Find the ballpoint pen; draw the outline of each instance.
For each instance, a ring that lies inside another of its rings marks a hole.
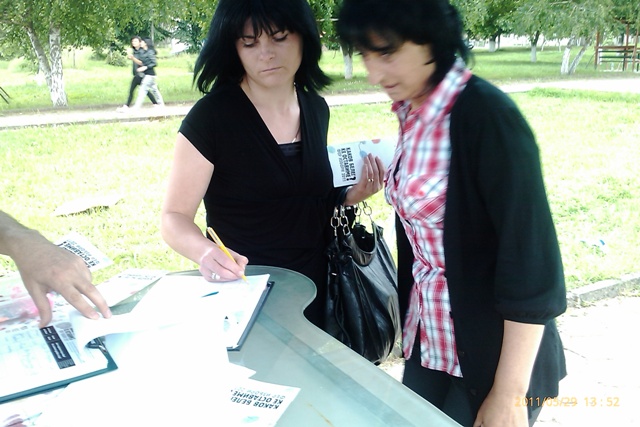
[[[215,232],[211,227],[207,227],[207,231],[212,238],[214,242],[229,258],[235,262],[235,261],[233,257],[221,240]],[[248,285],[248,280],[244,274],[242,274],[242,278]]]

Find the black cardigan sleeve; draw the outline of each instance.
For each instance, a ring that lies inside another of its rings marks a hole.
[[[485,292],[477,298],[491,298],[495,309],[505,319],[519,322],[544,324],[566,310],[566,294],[562,264],[557,238],[544,186],[538,150],[533,133],[517,107],[509,97],[493,86],[473,76],[453,108],[451,121],[452,155],[445,221],[445,251],[448,280],[455,289],[458,280],[464,280],[467,291],[472,284],[477,285],[470,294]]]

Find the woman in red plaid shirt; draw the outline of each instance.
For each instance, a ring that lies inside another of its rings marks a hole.
[[[532,426],[545,400],[558,395],[558,383],[566,374],[565,359],[554,319],[566,310],[566,295],[561,257],[543,181],[537,145],[532,131],[514,103],[503,92],[472,74],[466,65],[469,53],[458,12],[445,0],[345,0],[337,26],[341,38],[361,53],[371,84],[380,85],[393,101],[392,108],[400,120],[399,138],[395,156],[385,176],[385,196],[397,213],[399,286],[403,318],[403,348],[406,364],[402,382],[464,426]]]

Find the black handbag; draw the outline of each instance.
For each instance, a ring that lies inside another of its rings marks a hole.
[[[389,249],[383,238],[383,229],[372,221],[369,207],[363,203],[363,208],[357,207],[352,215],[348,215],[345,206],[336,206],[331,223],[333,230],[333,237],[327,249],[329,262],[325,320],[325,331],[370,361],[376,364],[383,362],[389,355],[401,334],[397,286],[397,270]],[[371,221],[371,233],[360,221],[359,209],[363,209]]]

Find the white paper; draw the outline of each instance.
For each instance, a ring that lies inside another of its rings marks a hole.
[[[203,309],[202,296],[218,293],[218,285],[207,281],[200,276],[163,276],[129,313],[113,315],[109,318],[87,319],[76,310],[71,310],[70,315],[79,342],[88,342],[95,338],[119,333],[140,331],[175,324],[191,318]],[[220,315],[221,322],[224,315]]]
[[[225,316],[224,327],[225,341],[228,348],[233,348],[237,347],[242,336],[250,325],[249,324],[256,310],[260,309],[259,304],[267,285],[269,275],[247,276],[248,283],[241,280],[230,282],[221,283],[219,288],[220,296],[224,309]]]
[[[254,427],[275,427],[278,420],[297,395],[300,389],[295,387],[281,385],[249,379],[236,379],[230,393],[231,406],[226,416],[225,427],[249,426]],[[220,425],[215,423],[211,425]]]
[[[202,425],[204,420],[209,420],[226,413],[228,391],[230,387],[229,364],[222,338],[220,301],[213,298],[200,298],[196,303],[199,309],[192,311],[191,315],[174,324],[131,333],[113,334],[106,337],[106,344],[119,367],[117,371],[71,384],[53,401],[45,407],[37,425],[43,427],[127,426]]]
[[[114,262],[109,258],[83,236],[75,232],[71,232],[55,243],[57,245],[77,255],[83,259],[85,263],[92,272],[108,266]]]
[[[111,307],[135,294],[150,284],[159,279],[168,272],[165,270],[129,269],[122,272],[98,285],[98,289],[106,301],[109,307]]]
[[[63,205],[59,206],[53,213],[54,216],[68,215],[83,212],[96,207],[110,207],[116,204],[122,197],[118,195],[99,195],[97,196],[91,196],[77,199],[63,203]]]
[[[54,306],[52,323],[44,329],[49,332],[57,334],[60,340],[60,344],[55,344],[54,349],[50,349],[39,327],[39,318],[24,318],[2,324],[0,328],[0,396],[7,396],[27,390],[95,372],[107,368],[108,361],[99,349],[90,349],[85,346],[88,340],[79,345],[75,337],[75,329],[67,314],[68,306]],[[57,362],[52,354],[54,350],[58,354],[68,354],[66,360]]]
[[[273,427],[298,393],[298,388],[256,381],[246,378],[254,372],[229,363],[226,348],[251,315],[267,283],[269,275],[248,276],[248,284],[241,280],[227,283],[212,283],[199,276],[168,275],[161,278],[130,313],[114,316],[109,319],[89,320],[72,308],[67,315],[74,321],[74,330],[78,342],[84,342],[106,334],[105,344],[118,366],[117,370],[70,384],[53,398],[42,403],[42,413],[33,424],[42,427],[69,427],[129,425],[202,425],[204,420],[211,425]]]
[[[397,138],[387,137],[387,138],[356,141],[330,145],[327,147],[328,155],[333,174],[333,179],[334,187],[338,187],[355,184],[360,181],[364,157],[369,153],[379,157],[386,168],[392,161],[397,141]]]
[[[267,284],[269,274],[248,276],[246,282],[242,279],[226,282],[208,282],[201,276],[167,275],[158,281],[131,312],[138,314],[143,313],[147,316],[155,318],[160,316],[164,313],[169,313],[184,305],[184,302],[205,295],[218,292],[210,297],[221,300],[221,305],[224,316],[224,326],[225,342],[228,348],[236,347],[241,337],[249,325],[252,316],[257,308]],[[171,311],[167,310],[167,307],[172,307]]]

